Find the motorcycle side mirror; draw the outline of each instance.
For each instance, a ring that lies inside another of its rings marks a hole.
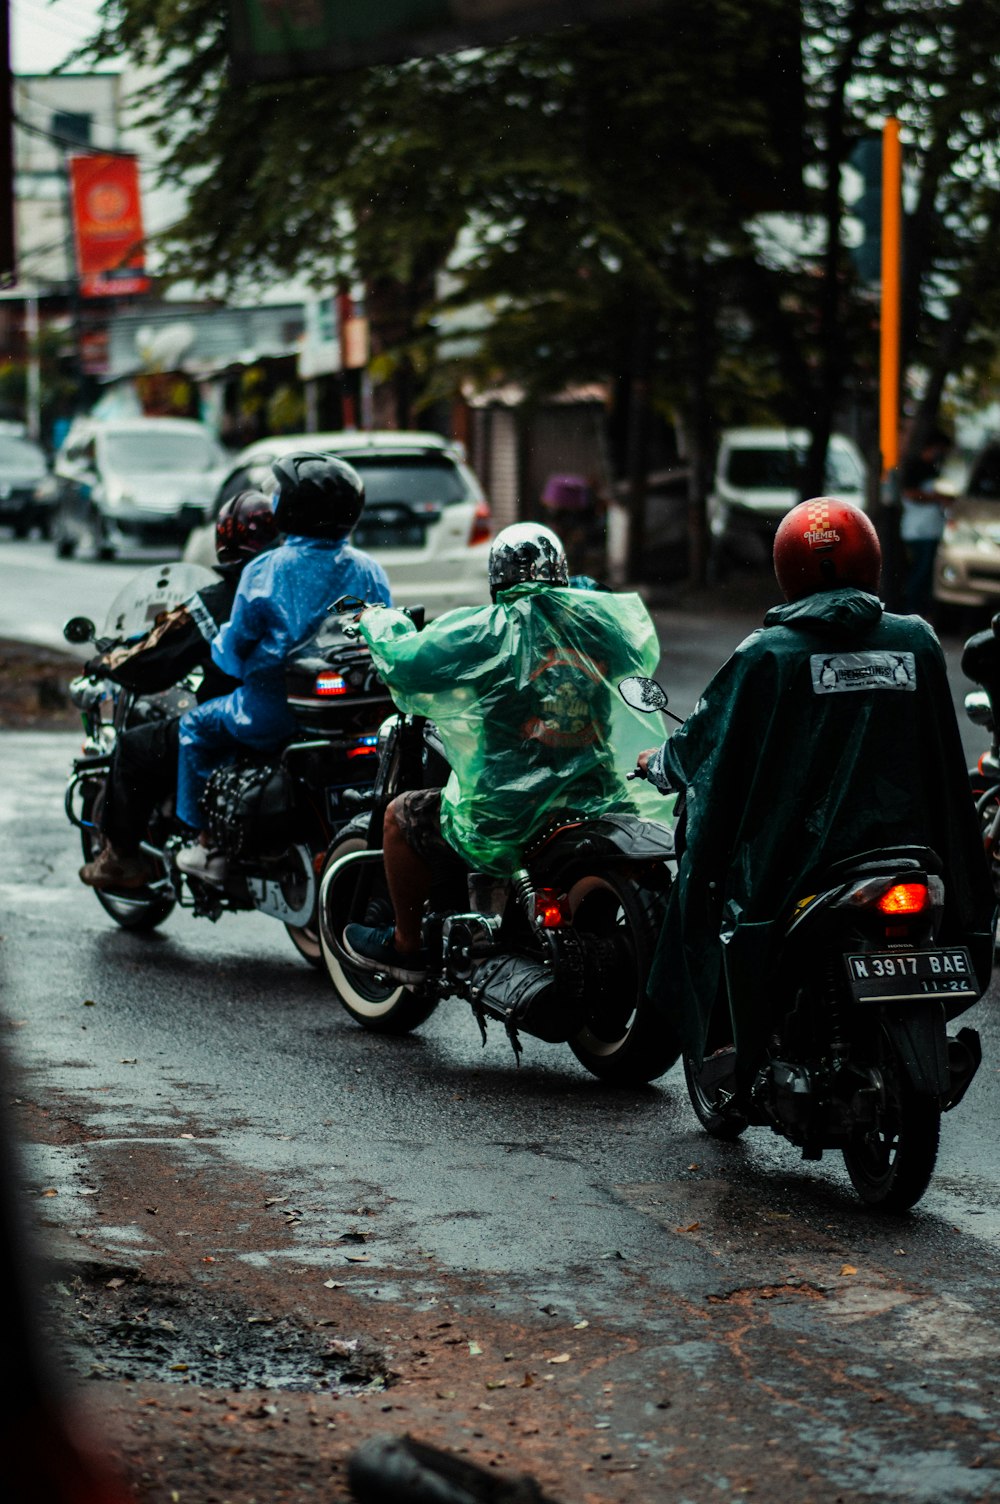
[[[964,708],[967,716],[972,723],[986,729],[992,729],[993,715],[992,706],[989,695],[985,691],[977,690],[968,693],[964,700]]]
[[[96,635],[96,629],[94,623],[88,618],[81,615],[68,619],[63,628],[63,635],[65,640],[74,644],[82,644],[93,641]]]
[[[409,617],[414,624],[418,631],[422,629],[425,623],[426,611],[423,604],[418,604],[411,606],[402,608],[404,614]]]
[[[631,676],[621,681],[618,686],[619,692],[627,704],[644,713],[651,713],[665,710],[668,703],[668,694],[654,679],[637,676]]]

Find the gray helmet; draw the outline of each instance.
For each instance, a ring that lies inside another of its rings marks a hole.
[[[490,549],[488,575],[491,597],[495,601],[498,593],[519,583],[542,582],[557,586],[567,586],[569,577],[566,553],[557,535],[545,526],[533,523],[518,523],[503,529],[495,538]]]

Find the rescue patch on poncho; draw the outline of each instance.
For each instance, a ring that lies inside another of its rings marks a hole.
[[[910,652],[867,651],[831,655],[815,654],[810,657],[813,691],[817,694],[841,693],[865,690],[893,690],[916,691],[916,671],[914,654]]]

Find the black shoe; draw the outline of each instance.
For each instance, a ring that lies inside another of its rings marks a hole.
[[[345,927],[343,938],[344,948],[359,966],[366,971],[382,973],[396,980],[413,985],[424,980],[428,967],[427,952],[422,949],[412,953],[402,953],[397,950],[394,940],[394,926],[390,925],[383,928],[374,928],[358,924],[350,924]]]

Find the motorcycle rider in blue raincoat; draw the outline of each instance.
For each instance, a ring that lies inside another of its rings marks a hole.
[[[212,643],[212,657],[219,670],[242,682],[231,693],[189,711],[180,722],[177,817],[194,830],[202,828],[200,801],[213,770],[245,749],[267,753],[295,734],[296,724],[287,704],[283,667],[291,654],[317,630],[335,600],[346,594],[390,606],[391,594],[385,571],[373,558],[349,544],[349,535],[364,509],[363,481],[347,463],[326,455],[300,451],[272,463],[276,480],[275,519],[285,543],[251,563],[243,573],[230,618]],[[225,858],[202,837],[179,851],[176,864],[185,873],[213,883],[225,879]]]

